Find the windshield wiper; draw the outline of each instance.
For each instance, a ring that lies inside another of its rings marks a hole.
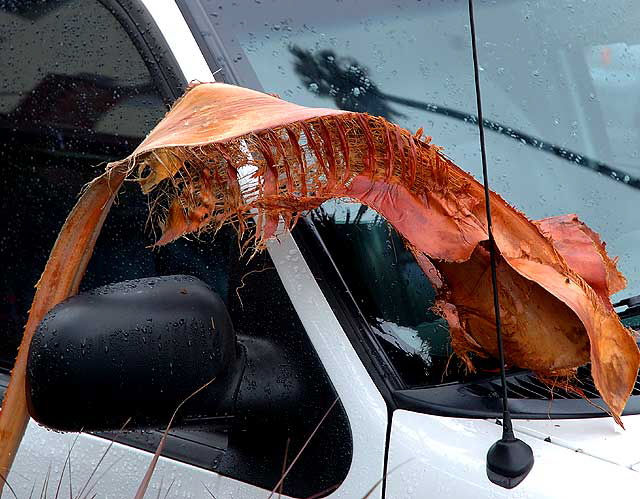
[[[640,315],[640,295],[635,295],[623,299],[613,304],[613,307],[616,308],[624,306],[627,306],[628,308],[617,314],[622,318],[634,317]]]
[[[615,303],[613,305],[615,308],[623,306],[627,306],[630,308],[637,307],[635,306],[640,306],[640,295],[635,295],[626,298]]]

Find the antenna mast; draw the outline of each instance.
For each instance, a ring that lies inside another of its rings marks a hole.
[[[502,332],[501,327],[497,275],[497,258],[495,242],[492,227],[490,196],[482,108],[474,16],[473,0],[468,0],[469,14],[474,70],[475,87],[482,165],[488,235],[496,330],[500,367],[503,413],[503,437],[491,447],[487,454],[487,475],[490,481],[502,487],[510,489],[522,482],[532,468],[534,461],[532,449],[524,442],[516,438],[514,434],[508,404],[508,400]]]

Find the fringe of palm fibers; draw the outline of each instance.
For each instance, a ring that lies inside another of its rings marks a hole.
[[[226,142],[205,144],[197,146],[177,146],[145,154],[132,160],[140,175],[150,166],[151,173],[138,179],[144,191],[155,193],[156,218],[162,228],[171,217],[183,217],[187,224],[187,232],[216,231],[225,224],[235,225],[243,250],[261,251],[281,220],[286,231],[292,229],[302,212],[315,208],[328,199],[345,196],[354,177],[363,176],[374,181],[400,184],[427,203],[429,191],[454,202],[471,198],[472,178],[463,174],[420,130],[413,134],[380,118],[358,113],[350,113],[337,116],[320,117],[242,136]],[[605,309],[591,287],[567,265],[554,248],[556,269],[581,288],[597,308]],[[573,371],[539,373],[557,383],[569,383]],[[465,351],[478,351],[464,343],[456,351],[461,359],[466,359]],[[439,291],[440,300],[447,301],[446,283]],[[241,167],[247,167],[249,178],[240,178]],[[254,216],[256,221],[254,229],[250,230]],[[527,222],[532,222],[520,213]]]
[[[429,204],[427,192],[437,192],[440,197],[457,200],[469,198],[472,178],[451,172],[459,170],[420,129],[414,134],[381,118],[359,113],[346,113],[336,116],[319,117],[240,137],[230,141],[192,146],[178,146],[149,152],[131,160],[131,168],[136,170],[143,192],[156,194],[151,200],[152,216],[157,226],[165,227],[169,216],[184,216],[197,231],[216,231],[226,223],[235,225],[244,248],[264,249],[267,238],[264,231],[267,218],[283,219],[285,231],[292,229],[302,212],[312,209],[346,190],[356,176],[364,175],[374,180],[400,184]],[[556,253],[556,270],[566,275],[600,306],[592,288],[563,261],[548,235],[541,233]],[[249,167],[251,179],[240,179],[239,172],[240,167]],[[250,237],[246,237],[257,210],[257,228]],[[524,214],[518,212],[527,222],[532,223]],[[492,193],[499,199],[507,204],[498,194]]]
[[[436,145],[431,144],[431,137],[422,135],[422,128],[413,134],[381,118],[358,113],[350,113],[337,116],[320,117],[240,137],[231,141],[193,146],[178,146],[150,152],[132,160],[131,168],[138,171],[138,179],[144,192],[156,192],[151,202],[155,224],[165,228],[170,216],[185,217],[197,232],[216,231],[228,223],[236,228],[243,252],[263,250],[274,231],[265,231],[269,218],[274,226],[281,219],[285,230],[292,229],[302,212],[315,208],[327,200],[339,196],[356,176],[364,175],[374,180],[400,184],[429,203],[427,192],[437,192],[439,196],[458,200],[468,198],[472,179],[452,172],[458,170]],[[556,269],[581,288],[598,308],[604,308],[593,289],[574,271],[568,266],[554,248]],[[247,167],[251,178],[242,180],[238,174],[241,167]],[[440,295],[446,299],[446,284]],[[249,230],[255,218],[257,223],[253,230]],[[532,223],[523,213],[522,218]]]
[[[456,197],[468,194],[469,182],[459,176],[450,176],[450,162],[421,130],[413,134],[381,118],[354,113],[312,119],[244,136],[227,142],[190,146],[178,146],[145,154],[133,160],[133,167],[138,170],[138,180],[145,192],[158,191],[152,203],[156,208],[155,216],[162,227],[173,210],[181,209],[189,222],[203,230],[216,230],[225,223],[235,223],[241,236],[246,230],[254,209],[258,210],[257,246],[264,247],[265,240],[261,236],[268,216],[282,217],[288,230],[292,228],[301,212],[314,208],[345,190],[356,176],[364,175],[373,180],[401,184],[417,195],[429,191],[438,191],[441,195]],[[255,170],[250,179],[239,179],[239,169],[244,166]]]
[[[554,392],[558,389],[570,394],[572,393],[578,396],[595,408],[605,413],[611,417],[615,417],[607,406],[603,406],[593,401],[585,392],[581,387],[581,382],[578,377],[577,368],[572,370],[566,370],[564,373],[556,375],[546,375],[543,373],[535,373],[537,379],[546,386],[550,393],[550,404],[554,399]]]

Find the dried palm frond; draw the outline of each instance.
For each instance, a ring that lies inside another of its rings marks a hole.
[[[232,221],[243,234],[249,218],[257,214],[256,247],[263,248],[266,240],[274,235],[281,219],[289,230],[300,213],[333,198],[351,198],[374,209],[397,229],[440,294],[435,308],[448,320],[456,353],[472,367],[467,352],[494,356],[497,352],[488,267],[488,241],[482,186],[443,155],[420,130],[414,135],[383,119],[364,114],[304,108],[261,93],[221,84],[197,85],[183,98],[126,162],[138,172],[144,193],[157,193],[156,205],[168,207],[159,244],[165,244],[186,233],[213,229]],[[532,222],[493,192],[491,199],[499,258],[499,288],[505,332],[505,353],[508,364],[529,369],[542,375],[565,374],[591,360],[595,383],[617,421],[634,384],[640,359],[634,339],[615,314],[608,297],[626,284],[597,236],[573,215]],[[239,167],[249,167],[251,179],[239,179]]]
[[[493,357],[497,351],[488,259],[488,237],[482,185],[443,155],[420,130],[415,135],[383,119],[365,114],[302,107],[263,93],[219,83],[193,85],[129,158],[109,165],[108,172],[91,183],[61,231],[38,288],[7,398],[0,419],[0,471],[5,471],[11,430],[8,414],[15,414],[24,384],[24,359],[33,330],[49,308],[76,291],[105,214],[126,173],[134,174],[144,193],[149,193],[163,232],[157,244],[166,244],[187,233],[215,230],[226,223],[233,223],[241,236],[247,235],[258,251],[280,230],[291,230],[301,213],[333,198],[350,198],[373,208],[395,227],[438,292],[436,309],[448,322],[455,352],[473,369],[468,352]],[[594,381],[617,423],[634,384],[640,361],[640,354],[631,333],[620,322],[608,298],[625,283],[596,234],[571,215],[532,222],[493,192],[490,198],[498,256],[498,279],[507,364],[530,369],[542,376],[570,375],[576,367],[591,361]],[[255,230],[248,231],[250,218],[256,220]],[[80,216],[87,220],[81,228],[75,220]]]

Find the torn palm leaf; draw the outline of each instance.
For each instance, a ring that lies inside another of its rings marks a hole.
[[[0,471],[6,471],[11,461],[10,420],[24,386],[24,362],[33,331],[47,310],[76,291],[96,237],[78,237],[78,233],[97,235],[126,169],[152,197],[152,207],[164,230],[157,244],[167,244],[184,234],[217,229],[227,222],[235,225],[241,236],[248,234],[258,250],[279,230],[290,230],[300,214],[332,198],[350,198],[373,208],[396,228],[439,294],[435,309],[448,321],[455,352],[473,369],[468,353],[494,357],[497,351],[488,259],[488,238],[482,185],[444,156],[419,130],[415,135],[381,118],[359,113],[302,107],[263,93],[219,83],[193,85],[129,158],[107,166],[113,180],[106,191],[104,180],[92,182],[63,227],[39,285],[0,420]],[[620,322],[608,299],[626,284],[597,235],[573,215],[532,222],[493,192],[491,196],[495,240],[499,255],[498,279],[507,364],[529,369],[544,377],[571,374],[576,367],[591,361],[595,383],[617,423],[635,382],[640,356],[633,336]],[[73,219],[80,212],[92,214],[81,229]],[[56,248],[72,246],[71,259]],[[256,220],[255,229],[248,232],[250,218]]]
[[[223,84],[201,84],[191,89],[126,162],[137,171],[144,193],[157,193],[156,205],[168,207],[159,244],[165,244],[187,233],[207,230],[232,221],[243,234],[249,218],[257,216],[256,248],[275,235],[280,219],[289,230],[301,211],[312,209],[331,198],[350,198],[377,210],[400,234],[439,293],[435,308],[449,323],[455,352],[472,368],[468,352],[495,357],[497,350],[488,258],[488,239],[482,185],[451,162],[420,131],[414,135],[380,118],[358,113],[300,107],[265,94]],[[608,299],[626,284],[598,236],[573,215],[532,222],[493,192],[491,199],[499,261],[499,291],[504,328],[506,361],[509,365],[529,369],[544,377],[571,374],[576,367],[591,361],[595,383],[617,422],[636,379],[640,357],[633,335],[620,322]],[[239,178],[239,168],[249,166],[250,178]]]

